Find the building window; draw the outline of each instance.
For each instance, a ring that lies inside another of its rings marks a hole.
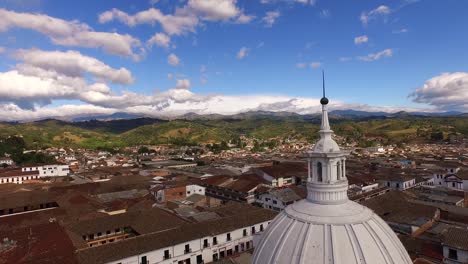
[[[148,262],[147,257],[146,256],[142,256],[141,259],[141,264],[147,264]]]
[[[191,252],[190,246],[191,245],[187,244],[186,243],[184,253],[186,253],[186,254]]]
[[[263,224],[261,224],[260,227],[260,228],[261,233],[264,229]]]
[[[454,260],[458,260],[457,250],[451,249],[449,249],[449,256],[448,256],[449,258]]]
[[[273,204],[277,204],[277,201],[275,200],[273,200]]]
[[[164,253],[164,257],[165,261],[166,259],[170,259],[171,257],[169,251],[170,250],[165,250]]]
[[[244,237],[247,236],[247,230],[245,229],[243,229],[243,235]]]
[[[317,172],[318,182],[322,182],[323,178],[322,180],[322,164],[323,163],[319,162],[317,164]]]
[[[255,226],[252,226],[251,231],[252,234],[255,234],[256,230],[255,231]]]
[[[209,247],[208,240],[209,239],[204,239],[203,248],[205,248]]]
[[[227,241],[231,241],[231,234],[229,233],[227,233],[227,238],[226,236]]]
[[[213,245],[217,245],[217,237],[213,237]]]

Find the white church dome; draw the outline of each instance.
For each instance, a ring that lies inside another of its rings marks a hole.
[[[340,150],[337,144],[331,137],[333,133],[329,125],[326,106],[329,100],[324,97],[321,101],[322,107],[322,124],[319,132],[321,139],[311,151],[307,152],[309,173],[307,181],[308,198],[290,205],[274,219],[263,234],[258,244],[256,242],[252,264],[288,264],[292,263],[305,264],[411,264],[412,262],[406,250],[394,232],[381,218],[368,208],[349,200],[347,196],[348,184],[346,177],[346,157],[349,153]]]
[[[333,205],[312,203],[306,199],[293,204],[289,206],[273,220],[266,230],[259,244],[255,246],[253,261],[254,264],[294,263],[311,264],[331,263],[336,264],[353,264],[364,263],[373,264],[388,263],[401,264],[412,263],[405,249],[396,235],[382,219],[369,209],[349,200],[345,203]]]

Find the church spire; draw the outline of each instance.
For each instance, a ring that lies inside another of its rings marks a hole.
[[[322,106],[322,114],[321,131],[325,131],[330,130],[329,119],[328,121],[327,105],[329,102],[328,98],[326,98],[325,93],[325,81],[324,72],[322,69],[322,84],[323,96],[320,101],[320,102]]]
[[[307,186],[308,190],[308,200],[315,203],[342,203],[347,201],[347,191],[348,185],[346,177],[345,161],[348,154],[347,151],[342,151],[332,137],[333,133],[330,127],[327,108],[329,101],[326,96],[324,72],[322,70],[322,90],[323,96],[320,101],[322,108],[322,116],[320,129],[319,131],[320,139],[308,153],[309,173],[309,177]]]

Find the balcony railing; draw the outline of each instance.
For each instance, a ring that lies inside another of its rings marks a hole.
[[[164,255],[163,259],[166,260],[171,258],[172,257],[170,253],[169,255]]]
[[[204,243],[203,246],[203,248],[206,248],[210,246],[210,243]]]
[[[192,249],[185,249],[184,252],[186,254],[193,252],[192,251]]]

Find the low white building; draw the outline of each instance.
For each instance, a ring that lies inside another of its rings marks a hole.
[[[0,159],[0,165],[4,164],[8,164],[6,165],[10,166],[14,164],[14,162],[11,158],[3,157],[1,158]]]
[[[264,231],[269,224],[274,214],[274,213],[265,209],[249,215],[249,217],[235,217],[204,222],[188,225],[179,228],[131,238],[122,240],[114,244],[110,243],[81,250],[77,253],[81,263],[101,263],[124,264],[159,263],[164,264],[209,263],[249,250],[253,248],[253,235]]]
[[[59,177],[68,176],[69,172],[70,172],[69,165],[63,164],[53,163],[55,164],[35,164],[22,167],[22,172],[39,171],[39,177]]]
[[[302,194],[298,194],[291,188],[286,187],[286,188],[270,190],[268,192],[257,195],[256,199],[256,203],[261,205],[264,208],[276,211],[281,211],[287,206],[295,202],[305,198],[306,191],[304,190]]]
[[[468,263],[468,230],[463,228],[459,228],[451,227],[443,236],[443,244],[442,242],[443,247],[444,263],[449,264],[461,264]]]
[[[401,174],[396,174],[392,175],[387,175],[382,179],[378,181],[381,182],[383,186],[394,189],[402,191],[413,187],[416,185],[416,181],[415,177],[409,175]]]
[[[23,171],[25,172],[18,170],[12,170],[8,171],[0,172],[0,184],[14,183],[15,184],[21,184],[25,181],[38,179],[39,177],[39,172],[37,171]]]
[[[458,167],[459,168],[445,168],[445,170],[439,170],[434,172],[433,176],[434,186],[444,187],[464,191],[468,191],[468,170],[462,170]]]

